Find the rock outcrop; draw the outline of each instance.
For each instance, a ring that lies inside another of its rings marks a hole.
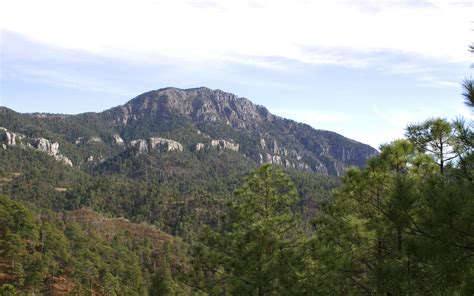
[[[55,155],[51,155],[58,161],[60,161],[67,165],[72,167],[73,165],[72,161],[63,155],[61,154],[57,154]]]
[[[176,141],[162,138],[153,137],[147,140],[145,139],[140,139],[134,140],[130,142],[130,146],[135,149],[137,149],[138,153],[143,153],[150,150],[157,150],[162,152],[166,152],[173,151],[182,152],[183,148],[182,144]]]
[[[43,138],[37,138],[35,139],[34,140],[33,147],[52,156],[53,157],[58,161],[60,161],[66,164],[66,165],[73,166],[72,161],[65,156],[59,153],[59,143],[57,142],[51,142],[50,140]]]
[[[183,146],[178,142],[173,140],[161,138],[150,138],[149,141],[151,148],[152,149],[156,149],[168,151],[179,151],[179,152],[183,151]]]
[[[0,127],[0,131],[1,135],[0,140],[3,141],[6,146],[16,146],[18,142],[18,144],[22,144],[22,140],[26,137],[25,136],[20,134],[8,131],[6,128]]]
[[[264,107],[253,104],[250,100],[219,90],[214,90],[204,87],[188,89],[166,88],[143,93],[122,106],[103,111],[102,115],[121,131],[134,130],[138,128],[149,129],[151,122],[157,125],[167,119],[188,124],[196,128],[200,139],[193,143],[193,150],[198,151],[205,149],[227,149],[235,151],[244,151],[258,163],[270,162],[279,165],[300,168],[309,166],[311,171],[334,175],[341,175],[348,166],[364,166],[367,159],[377,154],[376,150],[369,146],[344,137],[336,133],[322,130],[317,130],[307,125],[273,115]],[[239,138],[240,145],[233,143],[229,144],[216,139],[225,139],[230,137]]]
[[[106,111],[113,114],[115,124],[123,126],[146,117],[157,117],[161,114],[169,112],[190,118],[194,121],[207,122],[222,122],[235,128],[242,129],[250,128],[255,129],[262,121],[270,121],[274,118],[265,107],[256,105],[246,98],[240,98],[233,94],[218,90],[214,90],[204,87],[190,89],[184,90],[176,88],[167,88],[149,92],[141,95],[125,105]]]
[[[312,171],[311,167],[307,164],[303,162],[299,161],[292,161],[279,155],[273,155],[269,153],[264,153],[266,154],[259,154],[259,163],[262,164],[273,164],[287,167],[288,168],[293,168],[301,170],[310,171]]]
[[[88,143],[99,143],[103,142],[101,138],[96,136],[91,137],[88,141]]]
[[[148,151],[148,141],[144,139],[138,139],[130,142],[130,146],[138,150],[139,153],[142,153]]]
[[[120,146],[124,146],[125,145],[124,140],[119,136],[121,135],[115,134],[113,135],[112,136],[114,141],[116,145]]]
[[[48,140],[44,138],[38,138],[37,140],[36,138],[36,143],[34,145],[37,149],[43,152],[45,152],[51,155],[57,155],[59,152],[59,143],[55,142],[56,143],[52,143]]]
[[[288,149],[283,147],[279,147],[276,140],[272,139],[265,140],[264,138],[261,138],[259,142],[259,148],[265,151],[265,153],[259,153],[258,156],[259,156],[258,161],[261,164],[272,164],[308,171],[313,171],[309,165],[302,161],[303,157],[296,149]]]
[[[195,151],[200,151],[205,149],[206,145],[202,143],[197,143],[195,147]]]
[[[211,144],[211,147],[219,149],[223,149],[235,151],[239,151],[239,146],[241,146],[237,143],[232,142],[221,139],[217,140],[212,140],[210,146]]]
[[[74,135],[72,142],[81,146],[77,153],[85,160],[89,155],[94,155],[94,163],[97,163],[97,153],[102,152],[108,158],[123,149],[132,147],[141,153],[151,150],[170,151],[180,151],[183,146],[164,140],[151,140],[158,132],[170,137],[183,140],[182,144],[194,151],[200,151],[208,149],[236,151],[258,163],[269,163],[337,176],[342,174],[348,166],[363,167],[369,158],[377,154],[377,150],[369,146],[347,138],[333,132],[315,129],[308,125],[273,115],[264,107],[254,104],[247,99],[222,91],[201,87],[189,89],[165,88],[144,93],[124,104],[99,113],[89,113],[67,116],[67,129],[76,133],[64,135],[69,139]],[[62,120],[65,116],[44,114],[40,117],[36,116],[30,120],[42,120],[45,126],[54,120],[43,120],[47,118]],[[10,133],[4,135],[4,145],[18,143],[19,137]],[[85,135],[74,129],[79,125],[84,125],[85,130],[89,130],[91,134]],[[10,110],[4,109],[4,113],[15,114]],[[44,149],[54,150],[55,146]],[[6,122],[3,126],[9,127]]]
[[[221,139],[216,139],[218,140],[211,140],[211,142],[207,144],[201,143],[197,143],[195,146],[195,151],[200,151],[206,149],[207,149],[230,150],[238,152],[239,150],[240,145],[239,144],[232,141],[229,141]]]
[[[45,153],[53,157],[58,161],[62,162],[67,165],[73,166],[72,161],[68,158],[60,153],[59,148],[59,142],[51,142],[50,140],[43,138],[29,138],[24,135],[8,131],[6,128],[0,127],[0,141],[3,141],[4,149],[5,149],[9,146],[16,146],[22,148],[33,148]]]

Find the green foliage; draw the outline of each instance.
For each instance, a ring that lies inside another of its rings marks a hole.
[[[6,150],[0,149],[0,170],[9,174],[16,173],[20,175],[0,187],[1,192],[15,199],[33,203],[39,207],[53,209],[57,211],[72,210],[89,207],[97,211],[115,216],[123,216],[134,221],[150,223],[171,234],[187,238],[195,236],[204,225],[217,226],[224,212],[226,203],[232,196],[232,192],[240,185],[245,174],[256,167],[252,161],[233,151],[210,150],[193,153],[186,151],[179,153],[169,153],[151,152],[139,155],[129,150],[103,162],[93,169],[86,167],[86,172],[78,167],[67,167],[45,154],[27,149],[12,148]],[[328,199],[333,188],[338,185],[335,177],[318,176],[296,171],[288,171],[298,186],[301,198],[298,202],[298,209],[308,220],[317,209],[317,205],[320,199]]]
[[[231,294],[260,295],[268,295],[293,290],[301,262],[296,252],[302,241],[301,219],[292,209],[298,199],[297,189],[289,178],[280,171],[266,164],[254,172],[248,177],[241,188],[236,191],[235,197],[230,206],[230,213],[220,232],[208,229],[202,238],[202,244],[198,244],[195,250],[196,269],[195,274],[200,275],[206,275],[204,279],[197,279],[203,284],[200,288],[212,294],[227,292]]]
[[[152,279],[152,283],[148,295],[151,296],[170,296],[183,295],[179,287],[175,282],[172,277],[171,271],[166,256],[165,256],[159,269],[155,273]]]
[[[152,273],[159,260],[153,255],[160,250],[150,244],[148,239],[137,237],[137,233],[131,236],[124,230],[115,232],[112,237],[107,239],[107,234],[100,233],[97,228],[89,223],[97,224],[102,222],[104,218],[93,216],[81,223],[73,222],[81,217],[80,213],[66,213],[59,215],[49,211],[43,212],[30,209],[20,202],[12,200],[4,196],[0,196],[0,264],[0,272],[12,278],[11,286],[3,286],[4,293],[9,293],[12,287],[18,291],[40,293],[51,291],[52,280],[56,281],[60,278],[66,278],[69,286],[74,288],[77,292],[85,293],[92,290],[110,295],[144,295],[147,288],[151,283],[148,275]],[[167,251],[171,256],[178,252],[184,259],[184,253],[175,245]]]
[[[431,154],[440,167],[440,171],[443,175],[446,162],[447,162],[457,157],[455,153],[456,151],[453,147],[456,143],[455,139],[457,138],[456,131],[453,127],[447,120],[438,118],[428,120],[421,124],[415,124],[407,127],[407,137],[416,147],[421,152]]]
[[[465,104],[470,107],[473,108],[474,108],[474,83],[472,79],[466,79],[463,81],[463,85],[464,91],[463,95],[465,99]]]
[[[9,284],[5,284],[1,286],[0,287],[0,296],[16,296],[17,294],[16,290],[14,286]]]
[[[313,254],[314,274],[325,274],[314,281],[319,284],[326,283],[326,287],[334,287],[326,292],[332,294],[344,293],[355,294],[410,294],[415,295],[438,294],[455,294],[471,289],[474,269],[473,255],[474,209],[472,174],[459,166],[459,162],[452,162],[443,170],[442,161],[444,155],[442,149],[434,152],[428,150],[434,147],[439,148],[450,140],[451,151],[456,151],[456,139],[461,135],[452,131],[450,125],[444,121],[430,120],[422,124],[421,133],[410,132],[411,141],[399,140],[382,147],[380,155],[370,160],[366,169],[350,169],[343,179],[343,186],[335,193],[335,202],[328,205],[324,214],[315,222],[317,234],[310,247],[317,249]],[[468,158],[472,156],[468,150],[464,150],[463,157]]]
[[[23,115],[0,107],[0,125],[31,137],[44,137],[60,143],[62,152],[74,161],[75,167],[67,167],[45,154],[27,148],[11,147],[0,149],[0,193],[11,197],[0,196],[0,272],[9,283],[0,288],[0,295],[49,294],[59,279],[69,283],[73,294],[86,295],[93,292],[109,295],[377,295],[471,295],[474,291],[473,188],[474,166],[472,122],[459,118],[452,122],[437,118],[407,127],[406,140],[398,140],[381,147],[381,152],[366,164],[366,156],[375,153],[372,149],[331,132],[315,131],[310,127],[278,118],[258,124],[249,124],[244,131],[223,122],[196,121],[194,117],[174,114],[167,106],[168,98],[150,99],[153,92],[138,97],[129,109],[115,108],[99,114],[91,113],[76,116],[56,115]],[[270,152],[260,147],[263,136],[276,151],[276,144],[302,152],[303,161],[313,167],[324,167],[333,175],[340,173],[345,163],[362,167],[348,169],[342,179],[292,170],[282,171],[267,165],[257,168],[258,154]],[[142,154],[114,143],[113,134],[119,134],[127,141],[158,136],[179,140],[185,148],[182,153],[150,151]],[[233,139],[240,144],[240,152],[208,149],[194,151],[196,142],[209,143],[210,137],[214,139]],[[126,219],[153,224],[159,229],[183,238],[184,242],[170,236],[157,239],[157,229],[129,223]],[[465,80],[463,94],[467,104],[472,108],[472,80]],[[92,164],[84,161],[91,155],[103,161]],[[135,106],[149,106],[129,117]],[[85,206],[106,215],[96,217]],[[101,137],[101,142],[87,141],[92,137]],[[86,140],[74,143],[80,136]]]

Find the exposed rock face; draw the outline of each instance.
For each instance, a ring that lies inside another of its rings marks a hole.
[[[103,142],[101,138],[99,137],[91,137],[88,142],[89,143],[99,143]]]
[[[135,148],[137,149],[139,153],[144,153],[142,152],[148,151],[148,144],[147,140],[143,139],[137,139],[139,140],[134,140],[130,142],[130,146]]]
[[[131,121],[136,121],[146,117],[156,117],[164,113],[170,112],[191,118],[195,121],[206,122],[223,122],[235,128],[243,129],[251,127],[255,129],[261,121],[270,121],[274,118],[265,107],[255,105],[247,99],[238,97],[232,94],[219,90],[212,90],[204,87],[184,90],[174,88],[167,88],[143,94],[127,104],[109,111],[115,113],[115,123],[121,125],[126,125]]]
[[[168,151],[179,151],[179,152],[183,151],[183,147],[179,142],[172,140],[161,138],[150,138],[149,141],[151,149],[158,149]]]
[[[283,147],[279,147],[276,140],[272,139],[264,140],[266,139],[262,138],[259,143],[259,148],[267,152],[263,154],[259,153],[259,163],[263,164],[264,163],[273,164],[301,170],[312,171],[311,167],[309,165],[302,161],[303,157],[300,153],[294,149],[288,149]]]
[[[96,157],[92,156],[94,155],[90,155],[86,158],[86,162],[93,164],[101,163],[105,161],[105,158],[100,154]]]
[[[239,144],[224,140],[220,139],[218,140],[212,140],[210,146],[211,144],[211,147],[219,149],[224,149],[236,151],[239,151]]]
[[[66,165],[73,166],[73,165],[70,159],[59,153],[59,143],[55,142],[53,144],[50,140],[43,138],[37,138],[33,144],[33,147],[52,156],[57,160],[65,163]]]
[[[63,155],[61,154],[57,154],[52,156],[58,161],[60,161],[66,164],[67,165],[72,167],[73,165],[72,161]]]
[[[195,151],[200,151],[206,149],[207,149],[230,150],[238,152],[239,150],[240,145],[239,144],[232,141],[222,140],[224,139],[220,139],[216,140],[211,140],[211,142],[207,144],[201,143],[197,143],[195,146]]]
[[[259,163],[262,164],[273,164],[283,166],[290,168],[294,168],[296,169],[308,171],[312,171],[311,167],[307,164],[303,162],[297,161],[290,161],[290,160],[279,155],[272,155],[269,153],[267,153],[263,155],[259,153]]]
[[[170,142],[151,139],[158,133],[174,135],[170,137],[183,139],[183,144],[195,151],[210,149],[238,151],[258,163],[272,163],[278,165],[317,172],[322,174],[341,175],[347,166],[364,166],[369,158],[378,152],[369,146],[344,137],[336,133],[322,130],[317,130],[310,126],[270,114],[266,108],[253,104],[248,100],[220,90],[213,90],[202,87],[190,89],[167,88],[148,92],[138,96],[125,104],[102,112],[69,116],[66,124],[82,124],[95,135],[100,135],[105,138],[92,137],[78,138],[75,144],[96,143],[101,142],[100,148],[108,158],[118,151],[117,146],[132,147],[141,153],[151,150],[170,151],[181,151],[183,146]],[[96,163],[98,158],[96,144],[82,147],[80,154],[85,159],[90,155],[94,155]],[[19,136],[3,133],[3,143],[18,144]],[[52,152],[55,148],[41,145],[41,149]],[[64,118],[58,115],[41,115],[41,117],[52,117]],[[239,144],[228,139],[237,139]]]
[[[183,145],[178,142],[173,140],[153,137],[147,140],[141,139],[134,140],[130,142],[130,146],[137,149],[138,153],[143,153],[150,150],[158,150],[164,152],[174,151],[183,152]]]
[[[9,146],[17,146],[23,148],[34,148],[40,151],[48,154],[55,158],[58,161],[65,163],[66,165],[73,166],[72,161],[65,156],[59,153],[59,143],[55,142],[53,144],[50,140],[43,138],[36,138],[30,139],[24,135],[11,132],[4,128],[0,126],[0,140],[5,142],[3,146],[5,150]]]
[[[6,141],[6,145],[10,145],[12,146],[16,145],[16,140],[15,142],[16,135],[14,133],[10,133],[7,131],[5,131]]]
[[[51,155],[57,155],[59,152],[59,143],[55,142],[56,143],[52,143],[48,140],[43,138],[38,138],[36,141],[35,146],[37,149],[43,152],[45,152]]]
[[[18,142],[22,142],[20,141],[26,136],[12,132],[9,132],[6,128],[0,127],[1,136],[1,140],[4,141],[6,146],[14,146],[18,144],[16,143]],[[19,144],[21,144],[22,143],[18,143]]]
[[[354,141],[332,132],[321,130],[317,130],[307,125],[299,123],[270,114],[266,108],[254,104],[248,100],[220,90],[213,90],[203,87],[190,89],[166,88],[148,92],[138,96],[124,105],[106,111],[102,113],[104,117],[111,120],[111,124],[122,130],[142,128],[148,128],[151,122],[162,122],[168,118],[174,119],[194,125],[197,130],[197,134],[209,139],[210,143],[205,139],[200,140],[200,144],[193,143],[196,152],[208,148],[243,151],[257,162],[269,162],[279,165],[298,168],[309,167],[311,171],[334,175],[341,175],[346,167],[351,165],[360,166],[365,165],[366,160],[378,152],[371,147]],[[235,137],[233,133],[239,133],[239,141],[243,140],[237,148],[235,143],[228,144],[211,139],[225,139],[229,137]],[[227,132],[229,127],[233,129],[232,133]]]
[[[205,149],[206,145],[205,147],[205,144],[201,143],[197,143],[195,147],[195,151],[200,151],[204,149]]]
[[[125,145],[124,140],[119,136],[121,135],[115,134],[112,136],[116,145],[123,146]]]

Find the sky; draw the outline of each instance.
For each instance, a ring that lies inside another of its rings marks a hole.
[[[341,1],[327,0],[104,0],[5,0],[0,2],[0,104],[19,112],[42,112],[75,114],[83,112],[97,112],[122,104],[146,91],[172,86],[181,88],[206,87],[227,91],[266,107],[274,114],[309,124],[315,128],[330,130],[375,147],[401,137],[407,124],[420,122],[430,117],[454,118],[460,115],[472,120],[473,115],[463,104],[461,82],[472,76],[473,55],[467,49],[474,40],[474,1],[370,0]]]

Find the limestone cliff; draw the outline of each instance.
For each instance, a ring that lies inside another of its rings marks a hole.
[[[9,131],[6,128],[0,127],[0,142],[2,142],[2,148],[5,149],[9,146],[13,147],[28,148],[36,149],[49,155],[69,166],[73,166],[72,161],[68,158],[60,153],[59,148],[59,142],[53,142],[47,139],[43,138],[29,138],[24,135],[17,133]]]
[[[143,153],[150,150],[156,150],[164,152],[174,151],[181,152],[184,150],[182,144],[176,141],[162,138],[153,137],[148,139],[140,139],[134,140],[130,142],[130,147],[137,149],[138,153]]]

